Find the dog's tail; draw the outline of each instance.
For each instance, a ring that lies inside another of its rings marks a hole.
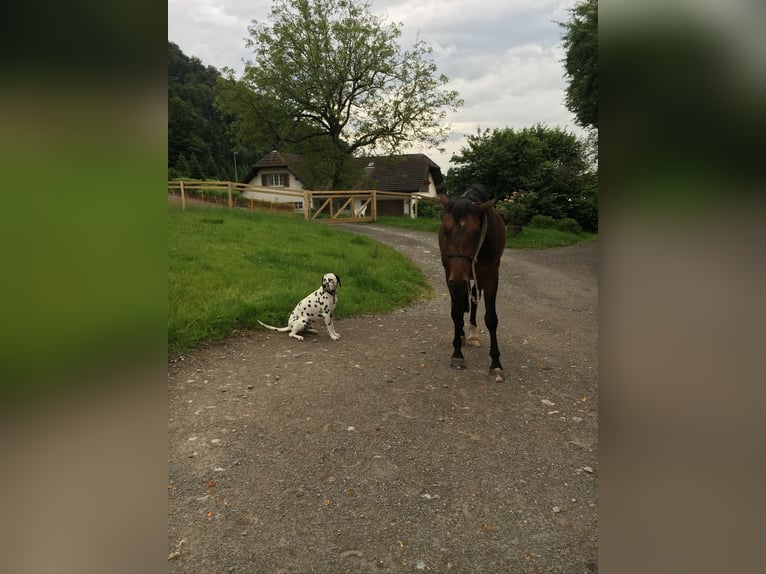
[[[280,332],[286,332],[290,331],[290,327],[289,326],[281,328],[275,327],[264,323],[259,320],[257,320],[258,323],[264,327],[270,330]]]

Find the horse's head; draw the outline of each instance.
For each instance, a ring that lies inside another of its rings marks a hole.
[[[447,281],[451,294],[456,295],[467,292],[472,263],[478,255],[482,242],[482,232],[486,229],[485,216],[494,205],[496,200],[482,201],[476,201],[476,197],[467,194],[453,201],[443,194],[439,198],[446,211],[439,230],[439,244]]]

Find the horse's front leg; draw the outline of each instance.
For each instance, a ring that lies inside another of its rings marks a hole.
[[[478,304],[478,294],[476,285],[474,284],[471,289],[470,306],[470,317],[464,342],[466,344],[476,347],[480,347],[480,337],[476,319]]]
[[[500,356],[499,347],[497,341],[497,333],[498,318],[496,312],[496,293],[485,293],[485,323],[490,335],[490,350],[491,364],[489,370],[490,375],[494,375],[496,382],[502,382],[505,380],[503,368],[500,362]]]
[[[460,291],[458,292],[451,290],[451,316],[454,328],[453,345],[453,353],[451,359],[450,366],[455,369],[465,369],[465,360],[462,351],[462,340],[464,336],[464,316],[466,308],[466,294]]]

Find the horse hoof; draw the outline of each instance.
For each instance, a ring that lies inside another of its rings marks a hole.
[[[462,358],[452,358],[450,364],[451,368],[457,370],[464,370],[465,368],[465,360]]]
[[[480,338],[479,331],[477,327],[472,325],[469,325],[466,331],[464,344],[468,344],[469,346],[478,347],[480,346]]]
[[[495,382],[504,382],[505,380],[504,373],[503,369],[499,368],[493,368],[495,369],[490,369],[489,373],[492,377],[493,374]]]

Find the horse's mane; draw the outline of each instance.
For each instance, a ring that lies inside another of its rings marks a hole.
[[[474,184],[457,199],[453,202],[452,211],[453,217],[460,219],[466,216],[470,213],[477,213],[477,204],[485,203],[488,199],[486,188],[480,184]]]

